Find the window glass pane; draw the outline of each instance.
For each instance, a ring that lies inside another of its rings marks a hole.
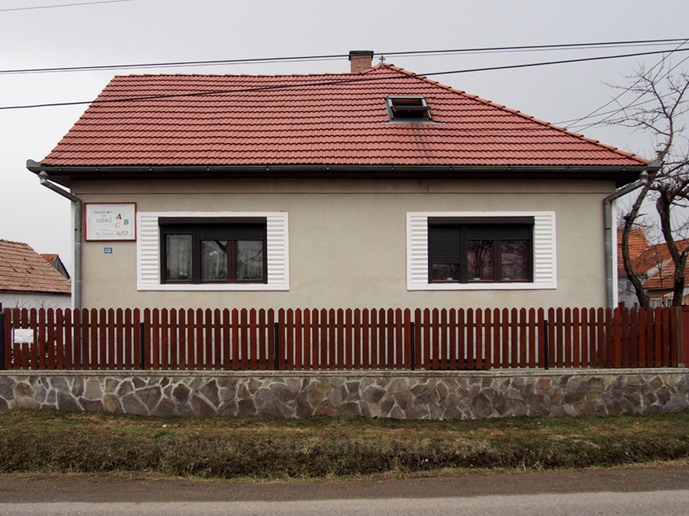
[[[510,281],[528,281],[528,240],[505,240],[500,242],[501,280]]]
[[[262,280],[264,276],[263,241],[255,241],[239,240],[237,243],[237,280]]]
[[[192,236],[189,234],[167,234],[165,240],[166,264],[165,279],[173,281],[192,281]]]
[[[220,281],[228,279],[228,261],[227,252],[228,242],[225,240],[202,240],[201,245],[202,273],[201,281]]]
[[[493,240],[467,240],[467,267],[468,281],[483,280],[493,280]]]
[[[460,281],[460,264],[439,263],[431,264],[431,281]]]

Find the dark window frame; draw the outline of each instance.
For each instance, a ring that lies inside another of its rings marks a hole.
[[[186,217],[180,218],[175,217],[159,218],[160,242],[161,284],[268,284],[267,253],[267,222],[265,217],[239,218]],[[191,235],[191,276],[190,280],[168,279],[167,235]],[[209,240],[220,240],[227,241],[228,268],[227,272],[228,278],[221,280],[202,280],[202,242]],[[251,279],[247,280],[237,278],[237,241],[262,241],[262,279],[258,280]]]
[[[424,96],[390,96],[386,98],[386,104],[390,121],[416,122],[433,121],[429,105]]]
[[[512,283],[533,283],[534,266],[533,237],[534,220],[532,217],[456,218],[433,217],[428,219],[428,284],[458,283],[460,284],[493,283],[507,284]],[[510,241],[523,241],[526,240],[526,279],[508,279],[502,277],[501,242]],[[491,256],[492,273],[490,278],[482,279],[470,277],[468,254],[468,241],[492,241],[490,252]],[[434,265],[450,267],[453,272],[451,278],[443,279],[434,279]]]

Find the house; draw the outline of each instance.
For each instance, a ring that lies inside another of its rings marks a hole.
[[[674,283],[675,266],[666,243],[651,244],[647,241],[644,229],[636,228],[631,231],[629,241],[629,252],[633,271],[640,280],[644,289],[648,295],[651,307],[671,306]],[[621,240],[621,231],[618,235],[618,276],[619,300],[627,306],[638,306],[638,299],[624,268],[622,259]],[[682,250],[689,246],[689,238],[676,241],[678,248]],[[689,303],[689,288],[685,287],[684,304]],[[689,265],[684,277],[689,278]]]
[[[646,252],[650,245],[647,240],[645,232],[643,228],[634,228],[630,231],[629,240],[629,255],[632,262],[632,267],[636,274],[639,278],[646,279],[648,271],[657,265],[657,262]],[[629,307],[638,306],[638,300],[633,286],[625,271],[622,247],[622,231],[617,231],[617,266],[618,302]]]
[[[25,243],[0,240],[0,304],[5,308],[69,308],[71,304],[71,288],[70,281],[64,277],[40,255]]]
[[[649,161],[386,63],[372,66],[373,51],[352,51],[350,73],[310,75],[141,75],[115,77],[46,158],[26,165],[46,185],[75,204],[76,241],[74,282],[83,307],[431,307],[499,307],[602,306],[612,289],[614,246],[605,254],[615,232],[605,223],[604,208],[624,185],[631,189]]]
[[[41,256],[56,270],[64,277],[67,279],[70,279],[70,275],[61,259],[58,254],[50,253],[42,253]]]

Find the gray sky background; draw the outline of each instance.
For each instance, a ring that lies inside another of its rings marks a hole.
[[[322,0],[194,0],[128,0],[93,3],[99,0],[0,0],[0,106],[93,100],[114,74],[161,73],[270,74],[347,72],[350,66],[346,58],[311,62],[61,73],[2,74],[4,70],[73,66],[345,54],[354,48],[382,52],[681,38],[689,37],[689,3],[685,0],[581,0],[574,2],[555,0],[483,0],[475,2],[444,0],[350,0],[341,3]],[[39,252],[58,252],[71,271],[72,261],[69,201],[40,186],[37,178],[25,168],[26,159],[42,160],[85,110],[86,106],[0,110],[0,239],[27,242]],[[604,105],[619,93],[606,84],[623,84],[636,67],[656,65],[661,56],[642,57],[515,70],[439,75],[435,80],[556,124],[580,118]],[[385,58],[388,62],[418,73],[426,73],[662,49],[658,48],[551,51]],[[652,158],[654,145],[648,137],[622,128],[594,127],[581,131],[590,138]],[[689,57],[689,51],[672,56],[673,65]],[[689,70],[689,60],[677,69]],[[619,102],[631,102],[634,98],[622,97]]]

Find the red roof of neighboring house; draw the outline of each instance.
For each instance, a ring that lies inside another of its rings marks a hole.
[[[58,254],[50,253],[41,253],[41,257],[43,257],[46,261],[52,265],[53,263],[59,256]]]
[[[570,166],[644,166],[646,160],[567,131],[521,113],[443,85],[386,63],[361,73],[268,76],[234,75],[147,75],[115,77],[51,153],[41,163],[48,166],[163,165],[319,165]],[[386,105],[387,96],[424,96],[431,110],[432,122],[390,122]]]
[[[674,285],[674,277],[675,269],[674,264],[670,259],[653,275],[647,280],[643,282],[643,286],[647,291],[652,290],[656,290],[673,289]],[[689,271],[689,267],[687,267],[687,271]]]
[[[28,245],[24,243],[0,240],[0,291],[8,291],[29,292],[63,294],[70,295],[71,291],[70,281],[65,278],[56,270],[40,255]]]
[[[675,266],[664,243],[663,245],[665,258],[656,273],[651,275],[643,284],[643,285],[646,290],[657,290],[672,289],[674,286],[674,282]],[[681,251],[689,245],[689,240],[681,240],[677,244]],[[689,262],[685,267],[685,278],[689,278]]]
[[[667,289],[672,289],[674,285],[674,276],[675,268],[666,242],[652,245],[648,244],[643,229],[632,229],[629,241],[631,262],[633,269],[637,275],[648,275],[643,282],[643,287],[648,290]],[[618,265],[620,273],[624,275],[624,268],[622,260],[621,241],[621,232],[618,232]],[[689,238],[675,241],[678,248],[682,250],[689,246]],[[685,276],[689,278],[689,262]]]
[[[629,255],[632,262],[633,269],[639,273],[644,273],[649,268],[656,264],[651,264],[647,267],[647,260],[641,260],[641,262],[637,262],[638,258],[649,249],[649,245],[645,235],[645,231],[641,228],[635,228],[630,231],[629,240]],[[622,231],[618,231],[617,236],[618,253],[617,251],[618,271],[624,274],[624,266],[622,248]]]

